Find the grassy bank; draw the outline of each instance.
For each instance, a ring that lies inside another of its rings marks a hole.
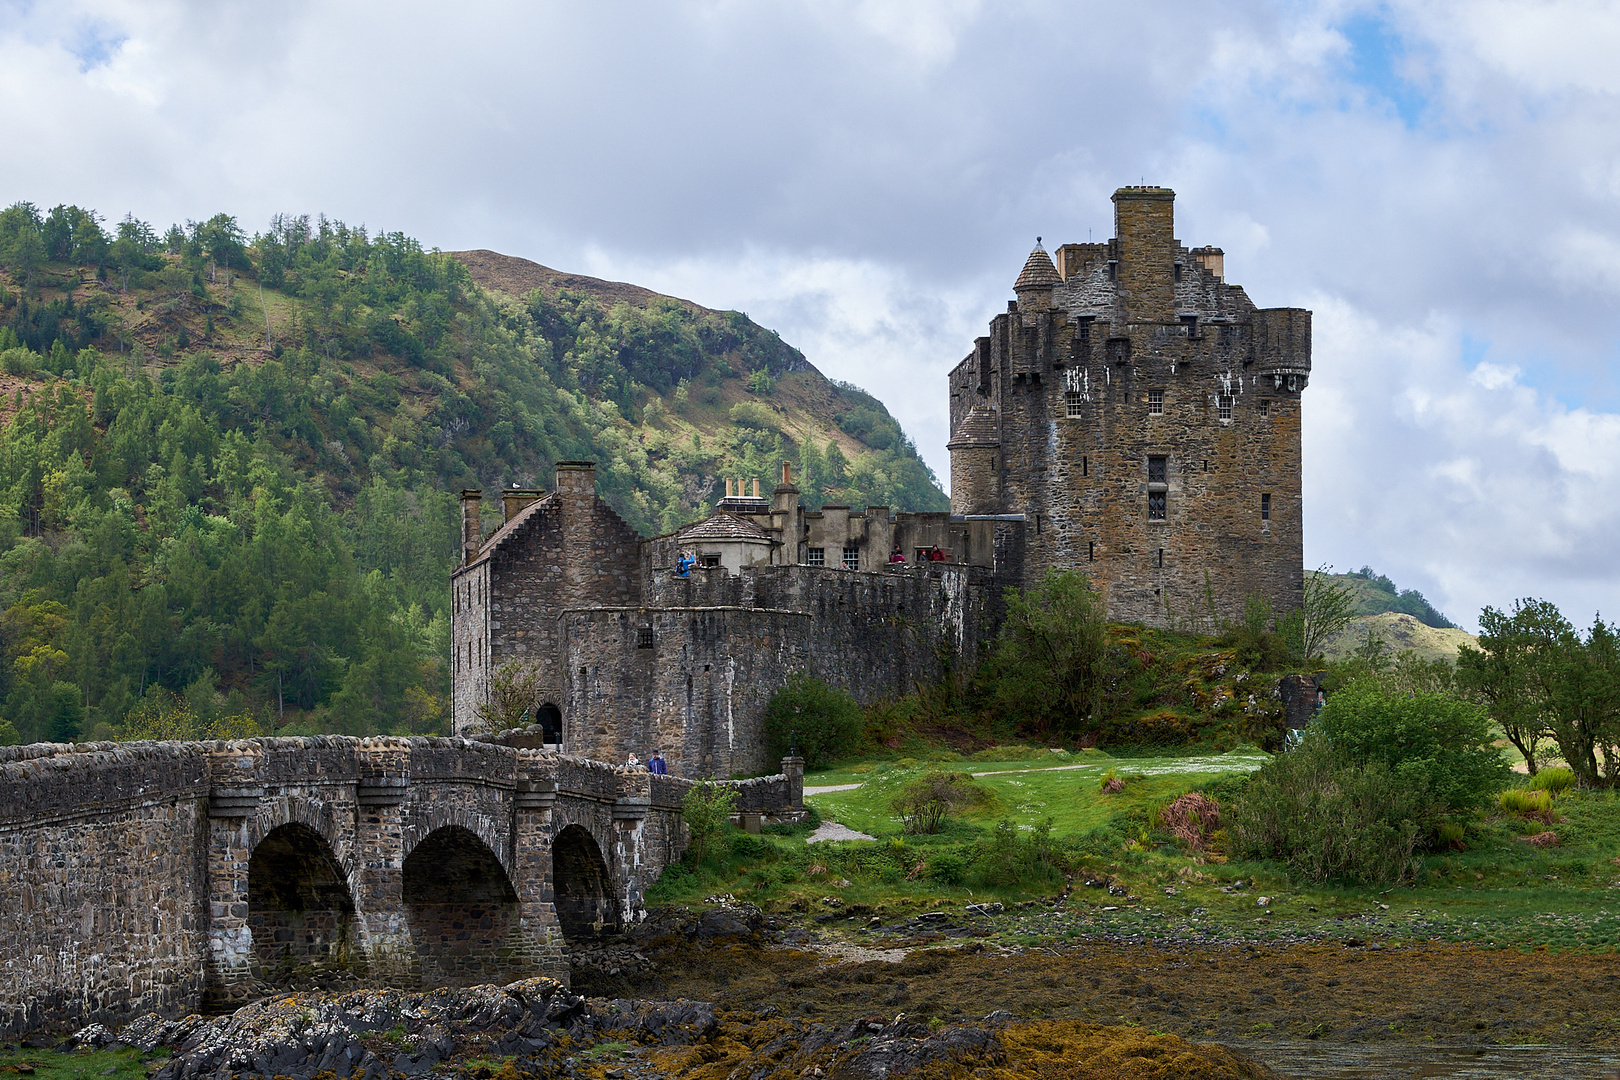
[[[850,761],[806,778],[807,787],[859,784],[858,788],[808,796],[820,816],[874,836],[871,841],[807,844],[806,828],[753,837],[736,834],[726,855],[702,868],[675,867],[649,892],[649,902],[694,904],[725,895],[857,933],[877,944],[928,935],[912,919],[921,912],[945,912],[952,933],[1019,943],[1124,935],[1211,941],[1269,941],[1311,939],[1473,942],[1498,946],[1613,949],[1620,939],[1620,795],[1610,792],[1567,792],[1556,800],[1551,823],[1493,809],[1472,821],[1461,848],[1427,854],[1416,880],[1396,887],[1354,887],[1292,882],[1281,865],[1225,860],[1219,840],[1202,855],[1184,850],[1158,822],[1158,810],[1189,790],[1227,798],[1268,756],[1247,746],[1219,755],[1112,757],[1098,750],[1053,752],[1044,748],[1002,747],[967,757]],[[969,775],[976,802],[948,818],[936,835],[908,835],[892,803],[908,784],[939,770]],[[1538,848],[1523,838],[1549,831],[1558,845]],[[1124,789],[1105,795],[1103,777],[1120,778]],[[996,903],[1005,910],[988,914],[981,906]]]

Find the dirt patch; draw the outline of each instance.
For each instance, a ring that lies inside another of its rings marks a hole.
[[[524,258],[506,255],[485,249],[446,253],[452,258],[462,263],[478,286],[521,299],[537,288],[549,294],[566,289],[591,295],[608,308],[622,302],[634,307],[644,307],[657,298],[672,299],[696,312],[704,313],[712,311],[686,300],[668,297],[640,286],[559,271]]]

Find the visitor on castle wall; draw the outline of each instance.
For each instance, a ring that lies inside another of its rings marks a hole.
[[[638,768],[642,765],[636,755],[633,752],[629,754],[626,764],[627,767],[633,769]]]
[[[695,564],[696,560],[687,554],[684,553],[679,556],[675,565],[675,576],[679,578],[685,578],[689,577],[690,571]]]
[[[901,563],[905,563],[906,559],[900,546],[896,545],[891,553],[888,560],[890,564]]]
[[[655,750],[648,760],[647,765],[647,770],[651,773],[657,775],[666,775],[668,771],[666,763],[659,750]]]
[[[930,549],[928,556],[929,561],[934,562],[943,562],[946,558],[942,550],[936,545]]]

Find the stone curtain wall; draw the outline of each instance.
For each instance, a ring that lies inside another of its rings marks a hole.
[[[0,750],[0,1038],[38,1027],[115,1021],[148,1009],[170,1013],[197,1008],[205,994],[229,1001],[231,989],[286,962],[340,965],[376,983],[430,985],[546,974],[567,981],[568,970],[553,897],[571,886],[552,866],[552,839],[569,825],[582,829],[599,852],[618,918],[639,918],[642,892],[685,846],[680,810],[685,782],[496,741],[323,737],[226,742],[44,745]],[[744,786],[749,805],[796,799],[789,777]],[[267,889],[267,870],[283,886]]]
[[[654,586],[659,607],[576,610],[563,614],[563,647],[570,678],[565,734],[569,750],[602,760],[623,761],[633,752],[641,760],[661,748],[672,772],[692,778],[756,774],[770,768],[763,732],[763,713],[772,695],[796,672],[806,670],[867,703],[900,696],[941,677],[948,657],[962,672],[971,668],[997,596],[988,570],[976,567],[914,564],[902,571],[870,573],[791,566],[757,567],[736,575],[695,573],[691,579],[664,578]]]
[[[85,753],[58,753],[60,747],[38,746],[0,749],[0,1036],[8,1037],[59,1018],[108,1019],[146,1011],[184,1008],[196,1002],[203,988],[206,953],[202,849],[206,828],[207,760],[195,745],[91,744]]]

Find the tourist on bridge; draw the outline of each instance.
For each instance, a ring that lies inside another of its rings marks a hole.
[[[655,750],[648,760],[647,764],[647,768],[650,773],[657,775],[666,775],[668,771],[666,763],[659,750]]]

